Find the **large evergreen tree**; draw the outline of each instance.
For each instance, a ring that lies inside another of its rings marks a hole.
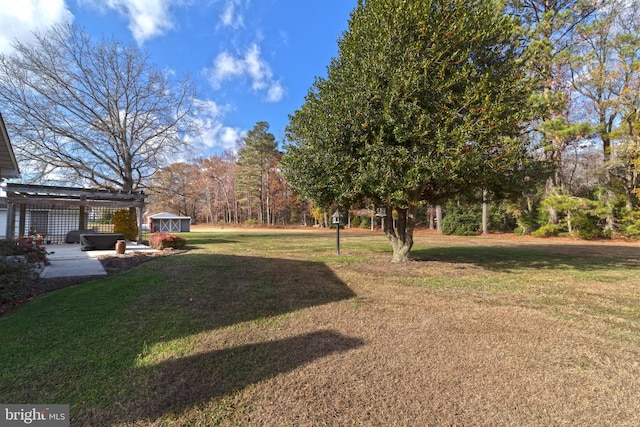
[[[301,108],[290,119],[287,136],[290,142],[283,163],[288,180],[299,192],[324,207],[334,202],[346,205],[367,197],[397,212],[396,230],[390,221],[385,221],[385,231],[393,247],[393,262],[407,261],[412,247],[416,213],[420,204],[437,202],[452,195],[482,188],[503,188],[510,179],[522,180],[521,171],[528,160],[524,145],[518,137],[521,131],[520,124],[530,119],[527,101],[531,90],[524,68],[522,37],[517,24],[497,2],[476,0],[361,0],[351,15],[348,30],[339,42],[339,56],[329,65],[327,79],[317,79]]]

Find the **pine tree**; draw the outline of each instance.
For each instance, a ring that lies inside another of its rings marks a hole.
[[[268,132],[269,126],[268,122],[258,122],[254,127],[241,141],[241,146],[238,151],[238,158],[237,163],[240,167],[237,176],[238,193],[245,198],[249,220],[253,214],[253,207],[257,206],[257,219],[259,224],[270,224],[272,219],[271,210],[270,176],[277,161],[279,154],[274,134]]]

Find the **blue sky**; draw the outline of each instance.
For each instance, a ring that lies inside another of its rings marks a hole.
[[[136,44],[142,49],[148,50],[157,66],[180,74],[187,73],[197,82],[204,110],[200,119],[207,126],[195,155],[208,156],[236,146],[234,142],[259,121],[267,121],[277,140],[282,142],[289,115],[299,108],[316,76],[325,76],[327,66],[337,53],[337,39],[347,26],[350,11],[356,6],[358,0],[0,0],[0,53],[11,53],[11,40],[29,41],[33,31],[44,31],[48,26],[70,19],[95,37],[114,36],[120,40]]]

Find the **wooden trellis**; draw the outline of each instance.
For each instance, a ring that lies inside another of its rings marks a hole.
[[[87,189],[67,187],[20,184],[7,184],[6,188],[7,216],[7,227],[6,234],[7,238],[35,235],[43,236],[48,243],[63,243],[67,232],[75,230],[90,230],[100,233],[113,233],[110,217],[116,210],[136,208],[138,225],[138,242],[142,241],[142,217],[145,205],[146,195],[142,192],[127,192],[99,189]]]

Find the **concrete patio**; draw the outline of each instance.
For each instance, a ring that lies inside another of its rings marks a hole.
[[[116,255],[115,250],[105,250],[81,251],[80,244],[55,244],[45,246],[50,253],[48,257],[50,261],[50,265],[46,266],[39,275],[43,278],[73,277],[78,276],[104,276],[107,274],[98,258],[103,255],[126,256],[133,252],[154,252],[158,250],[133,242],[127,242],[126,251],[124,255]]]

